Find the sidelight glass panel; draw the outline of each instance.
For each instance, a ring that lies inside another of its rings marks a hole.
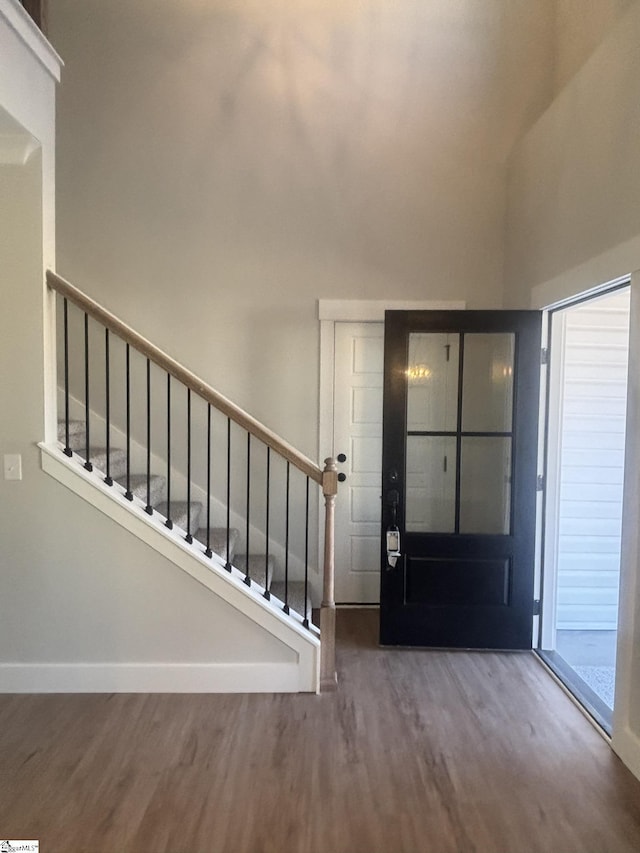
[[[456,456],[456,437],[426,436],[407,436],[407,443],[405,514],[406,530],[412,532],[453,532],[455,528]]]
[[[407,375],[408,383],[407,424],[408,431],[456,431],[457,425],[459,335],[455,334],[425,333],[410,333],[409,340]]]
[[[478,334],[467,333],[464,339],[462,429],[466,432],[511,432],[513,401],[513,380],[515,337],[512,333]]]
[[[499,534],[508,534],[510,530],[511,480],[511,458],[512,442],[510,438],[498,437],[481,438],[467,437],[461,439],[460,515],[460,533]]]

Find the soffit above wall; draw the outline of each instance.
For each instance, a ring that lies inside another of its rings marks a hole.
[[[64,63],[47,39],[18,0],[0,0],[0,19],[4,19],[6,23],[16,34],[52,77],[58,82],[60,81],[60,70]]]

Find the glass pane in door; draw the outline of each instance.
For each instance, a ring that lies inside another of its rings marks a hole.
[[[488,333],[486,334],[465,334],[464,341],[462,428],[463,432],[510,432],[512,427],[514,351],[515,345],[515,336],[511,333]]]
[[[457,427],[459,334],[423,333],[410,333],[409,338],[408,365],[407,370],[408,387],[407,410],[407,431],[455,431]]]
[[[456,455],[456,438],[447,436],[407,436],[406,488],[405,507],[406,512],[405,529],[409,532],[433,532],[446,533],[455,531]]]
[[[489,534],[510,534],[511,474],[511,456],[512,442],[510,438],[496,436],[487,438],[469,437],[462,438],[461,448],[460,507],[460,533]]]

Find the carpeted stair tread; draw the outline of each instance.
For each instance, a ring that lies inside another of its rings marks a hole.
[[[163,500],[165,495],[166,476],[151,474],[150,479],[150,505],[154,506]],[[132,494],[141,500],[146,504],[147,498],[147,478],[146,474],[132,474],[130,477],[130,486]],[[118,477],[117,481],[122,487],[126,489],[126,476],[122,477]]]
[[[126,474],[127,458],[126,451],[118,448],[111,448],[109,451],[109,457],[110,469],[109,474],[114,480]],[[107,452],[105,447],[92,447],[90,450],[90,460],[95,469],[106,476],[107,460]],[[85,456],[84,452],[76,451],[77,456],[84,460]]]
[[[69,420],[69,445],[72,450],[79,449],[85,445],[85,422],[82,420]],[[66,437],[65,421],[62,420],[58,422],[58,440],[64,444]]]
[[[188,503],[185,501],[175,501],[171,500],[171,519],[175,527],[178,527],[186,531],[187,529]],[[191,508],[190,531],[195,538],[197,538],[195,531],[198,529],[202,507],[202,503],[191,501]],[[158,513],[166,518],[168,509],[167,502],[163,501],[155,507]]]
[[[209,538],[211,550],[224,560],[227,560],[227,532],[226,528],[217,528],[210,528]],[[235,528],[229,528],[229,544],[230,560],[234,561],[235,547],[236,543],[239,537],[239,531]],[[195,538],[206,547],[207,541],[207,531],[204,527],[199,529],[195,535]]]
[[[251,580],[265,588],[266,573],[265,558],[265,554],[249,554],[249,571]],[[246,569],[247,561],[245,554],[233,556],[233,565],[238,569],[246,574]],[[269,584],[271,584],[274,575],[275,561],[273,556],[269,554],[268,561],[268,572]]]
[[[290,581],[288,585],[288,602],[290,609],[295,611],[301,616],[305,617],[305,607],[304,582],[294,582]],[[284,603],[285,597],[285,581],[274,581],[271,585],[270,592]],[[306,614],[307,618],[311,619],[311,599],[307,597],[307,610]]]
[[[86,439],[85,422],[81,420],[69,420],[69,448],[75,452],[83,453],[86,448]],[[64,420],[58,423],[58,439],[64,446],[66,438]],[[95,437],[92,432],[90,439]]]

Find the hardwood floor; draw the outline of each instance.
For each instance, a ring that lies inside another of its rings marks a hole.
[[[363,610],[338,612],[339,692],[323,695],[53,695],[0,697],[0,837],[39,840],[43,853],[245,853],[472,853],[636,853],[640,848],[640,785],[531,655],[520,654],[380,650],[376,645],[376,612]]]

